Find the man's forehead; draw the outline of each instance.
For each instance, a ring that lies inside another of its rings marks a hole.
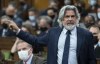
[[[74,12],[75,14],[75,11],[73,10],[65,10],[65,12]]]
[[[17,47],[27,47],[28,45],[28,43],[24,42],[20,43],[18,43]]]
[[[65,13],[65,15],[75,15],[75,12],[72,10],[66,10]]]

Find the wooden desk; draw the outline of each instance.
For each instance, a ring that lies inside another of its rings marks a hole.
[[[0,49],[3,50],[10,50],[14,43],[16,38],[14,37],[0,37]]]
[[[97,62],[97,64],[100,64],[100,58],[96,58]]]

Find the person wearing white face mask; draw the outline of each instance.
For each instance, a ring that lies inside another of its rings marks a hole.
[[[94,6],[96,4],[96,0],[89,0],[89,4],[92,6]]]
[[[100,7],[98,7],[97,10],[97,17],[99,21],[100,19]]]
[[[35,16],[29,16],[29,20],[35,20]]]
[[[45,64],[46,62],[45,63],[44,59],[34,55],[32,52],[33,52],[32,46],[29,44],[21,40],[17,43],[16,49],[17,48],[19,59],[22,59],[14,64]]]
[[[35,8],[30,8],[28,11],[28,18],[30,22],[31,22],[33,27],[36,26],[37,18],[37,12]]]

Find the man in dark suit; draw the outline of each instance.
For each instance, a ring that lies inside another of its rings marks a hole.
[[[78,11],[76,7],[72,5],[67,5],[63,7],[62,7],[59,13],[58,21],[60,26],[61,27],[55,27],[50,29],[46,35],[42,37],[36,37],[25,32],[19,29],[15,23],[11,21],[7,20],[9,21],[3,19],[1,20],[1,24],[5,23],[10,26],[9,27],[9,28],[16,32],[16,36],[22,39],[23,40],[27,41],[29,44],[34,45],[37,43],[46,44],[47,44],[48,49],[47,64],[96,64],[96,61],[94,51],[93,42],[93,38],[92,34],[88,31],[81,28],[77,27],[78,25],[79,19],[80,21],[80,16]],[[7,23],[8,22],[10,23]]]
[[[17,52],[18,50],[18,55],[21,60],[15,63],[16,64],[45,64],[45,63],[44,59],[34,55],[32,52],[33,52],[32,45],[29,44],[21,40],[16,44]]]

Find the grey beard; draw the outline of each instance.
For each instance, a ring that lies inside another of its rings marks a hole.
[[[72,25],[64,25],[65,29],[69,30],[73,30],[76,26],[76,24]]]

